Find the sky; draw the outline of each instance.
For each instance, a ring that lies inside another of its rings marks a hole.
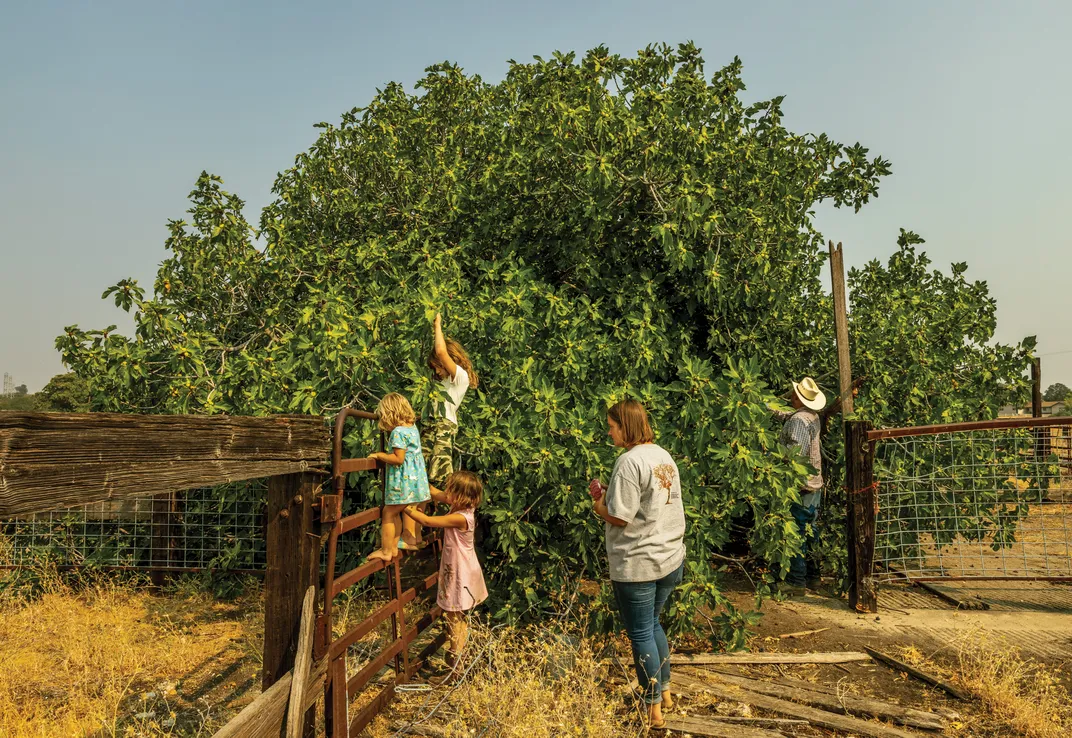
[[[858,142],[892,162],[893,173],[882,182],[879,197],[857,213],[820,206],[816,223],[826,236],[844,244],[847,268],[890,256],[900,227],[919,232],[936,267],[966,260],[970,278],[986,281],[998,303],[997,341],[1012,342],[1037,334],[1044,381],[1072,384],[1072,125],[1072,2],[1048,2],[740,2],[366,2],[287,3],[244,0],[170,3],[38,1],[0,4],[0,369],[35,391],[63,368],[52,342],[66,325],[128,327],[129,319],[100,293],[122,278],[134,277],[150,291],[163,251],[167,220],[184,216],[189,192],[202,169],[219,175],[248,205],[248,217],[256,224],[276,174],[315,141],[318,121],[337,121],[343,111],[366,104],[388,80],[412,86],[429,64],[449,59],[492,82],[504,77],[508,60],[605,45],[627,56],[651,43],[692,41],[702,48],[710,72],[741,56],[748,101],[785,95],[785,125],[794,132],[824,132],[845,144]]]

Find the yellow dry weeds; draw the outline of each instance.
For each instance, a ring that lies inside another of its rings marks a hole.
[[[0,600],[0,735],[12,738],[54,738],[58,736],[164,736],[178,734],[167,724],[176,717],[167,706],[176,702],[174,683],[203,661],[228,649],[241,649],[252,627],[213,616],[215,605],[210,597],[188,594],[164,599],[132,586],[106,582],[71,588],[56,579],[47,584],[45,593],[29,603],[12,598]],[[136,719],[141,694],[155,690],[155,715]],[[186,724],[181,735],[209,734],[223,716],[206,717],[192,733]]]
[[[955,657],[955,665],[949,668],[930,661],[915,646],[902,649],[902,659],[914,665],[925,665],[927,670],[939,673],[977,698],[984,714],[983,720],[995,735],[1013,735],[1028,738],[1064,738],[1072,727],[1072,697],[1062,685],[1054,669],[1024,656],[1016,649],[983,633],[973,633],[951,644]],[[954,731],[965,726],[954,724]]]
[[[608,682],[608,669],[594,641],[576,635],[534,630],[491,629],[474,623],[471,633],[470,668],[457,688],[439,687],[427,693],[409,694],[370,727],[373,738],[387,738],[406,725],[420,735],[420,726],[431,725],[433,733],[448,738],[471,738],[475,733],[490,738],[542,738],[573,736],[580,738],[620,738],[642,735],[639,705],[632,705],[620,686]]]

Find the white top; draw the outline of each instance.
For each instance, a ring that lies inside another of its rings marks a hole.
[[[468,389],[470,382],[467,372],[460,365],[456,365],[456,372],[454,378],[449,377],[440,380],[447,397],[443,407],[443,416],[458,426],[457,412]]]
[[[608,514],[627,523],[622,527],[605,523],[606,547],[611,578],[614,582],[649,582],[659,580],[675,571],[685,558],[685,518],[679,472],[675,462],[668,452],[654,443],[638,444],[621,454],[615,464],[605,498]]]

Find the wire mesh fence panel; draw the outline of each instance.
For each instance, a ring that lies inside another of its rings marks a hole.
[[[262,479],[212,488],[104,502],[0,521],[0,565],[11,567],[32,566],[46,561],[60,567],[88,567],[157,570],[258,572],[265,568],[265,514],[266,484]]]
[[[883,581],[953,578],[1003,579],[1072,579],[1072,465],[1069,461],[1072,421],[1067,425],[1047,427],[998,427],[900,436],[878,440],[875,463],[879,505],[876,521],[875,554],[875,579]]]

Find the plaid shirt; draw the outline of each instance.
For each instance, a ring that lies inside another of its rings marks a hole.
[[[797,449],[818,472],[807,480],[806,487],[810,492],[821,489],[823,482],[821,471],[822,465],[820,441],[821,423],[818,414],[807,408],[802,408],[792,413],[774,411],[774,417],[785,422],[778,441],[784,446]]]

